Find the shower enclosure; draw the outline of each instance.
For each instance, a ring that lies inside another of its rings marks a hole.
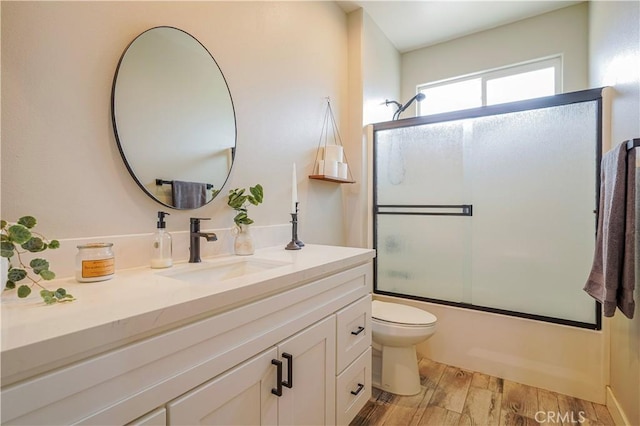
[[[385,294],[600,330],[600,307],[582,289],[590,270],[594,251],[599,189],[599,170],[601,147],[602,89],[584,91],[476,109],[376,124],[373,128],[374,207],[373,211],[374,243],[377,253],[375,269],[375,293]]]

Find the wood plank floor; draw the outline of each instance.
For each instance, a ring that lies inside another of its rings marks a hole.
[[[352,426],[369,425],[373,426],[456,425],[563,425],[593,425],[614,426],[614,422],[605,406],[479,373],[452,367],[423,358],[419,363],[421,379],[421,391],[418,395],[406,397],[394,395],[374,388],[372,397],[352,422]]]

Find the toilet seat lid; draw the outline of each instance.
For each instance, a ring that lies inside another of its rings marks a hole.
[[[417,325],[429,325],[435,323],[437,320],[436,316],[424,310],[409,306],[396,303],[382,302],[375,299],[372,303],[372,317],[384,321],[402,324]]]

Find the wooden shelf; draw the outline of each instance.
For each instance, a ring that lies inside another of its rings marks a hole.
[[[337,183],[355,183],[355,181],[353,180],[344,179],[337,177],[325,175],[309,175],[310,180],[311,179],[327,181]]]

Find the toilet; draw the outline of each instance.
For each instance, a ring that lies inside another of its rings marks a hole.
[[[433,314],[418,308],[400,304],[373,300],[372,305],[372,337],[374,349],[381,351],[381,370],[379,388],[388,392],[399,395],[414,395],[420,392],[420,379],[415,345],[425,341],[434,333],[437,319]]]

